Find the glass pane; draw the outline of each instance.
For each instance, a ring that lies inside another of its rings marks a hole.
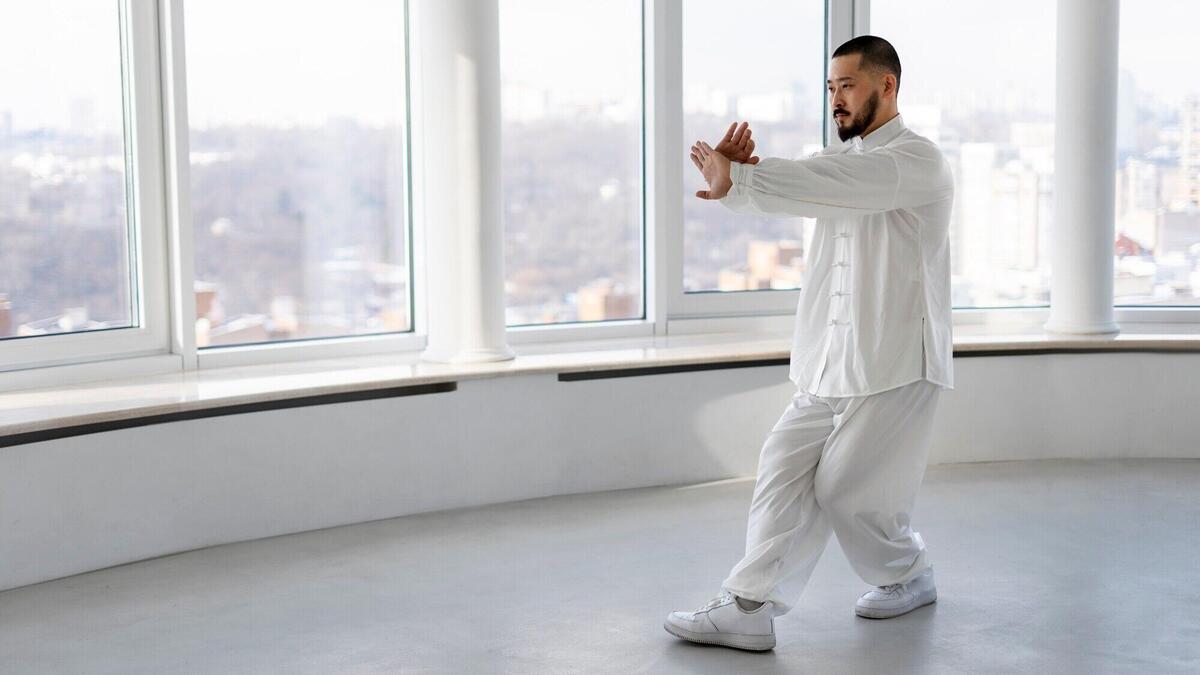
[[[127,179],[119,6],[116,1],[59,0],[45,3],[5,3],[0,28],[0,339],[134,326],[137,322],[130,282],[130,233],[126,186]]]
[[[733,121],[749,121],[759,156],[801,158],[821,149],[825,98],[825,0],[756,0],[734,3],[723,0],[689,0],[683,4],[683,127],[685,151],[700,139],[714,145]],[[684,292],[798,289],[804,269],[804,252],[811,237],[815,220],[806,218],[776,219],[737,215],[717,204],[700,200],[693,195],[705,183],[685,152],[684,157]],[[744,49],[713,30],[727,20],[752,34],[753,49]]]
[[[1200,79],[1196,75],[1198,60],[1194,44],[1196,28],[1200,23],[1200,3],[1171,0],[1148,0],[1121,3],[1120,26],[1117,137],[1118,171],[1116,179],[1116,241],[1114,267],[1114,301],[1120,305],[1200,305]]]
[[[503,0],[499,1],[502,103],[503,202],[506,278],[506,321],[512,325],[638,318],[643,317],[641,3],[634,0]]]
[[[871,5],[871,32],[890,41],[900,55],[902,74],[898,93],[899,109],[909,127],[937,143],[951,163],[957,180],[951,224],[952,298],[955,307],[1046,306],[1049,298],[1049,234],[1053,216],[1055,57],[1055,3],[1042,0],[1014,0],[1007,2],[963,2],[959,0],[872,0]]]
[[[198,346],[211,346],[410,330],[406,229],[404,3],[387,0],[346,0],[333,10],[325,3],[281,3],[258,0],[193,0],[186,4],[187,56]]]

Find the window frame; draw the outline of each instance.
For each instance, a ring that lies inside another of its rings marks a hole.
[[[404,155],[407,163],[406,212],[412,327],[406,332],[196,349],[194,327],[193,261],[183,0],[121,0],[128,146],[133,159],[130,228],[131,262],[139,304],[139,327],[0,340],[0,390],[207,368],[385,353],[410,353],[425,348],[427,287],[424,224],[414,213],[413,184],[422,180],[412,172],[413,100],[421,95],[421,83],[415,79],[407,1],[405,5],[406,130]],[[550,343],[591,339],[679,335],[712,332],[790,332],[799,290],[683,293],[683,210],[682,121],[682,0],[642,0],[643,294],[644,318],[506,327],[510,344]],[[1049,307],[955,308],[952,323],[971,332],[1040,332],[1049,314]],[[1140,332],[1200,332],[1200,307],[1114,305],[1116,322]],[[826,0],[826,51],[854,35],[869,33],[870,0]],[[829,142],[833,126],[825,100],[825,143]]]
[[[408,272],[409,330],[365,335],[335,336],[198,348],[195,343],[194,240],[191,207],[186,55],[186,31],[183,0],[162,0],[166,13],[161,29],[170,51],[164,56],[171,83],[165,88],[171,95],[163,104],[170,131],[169,163],[171,168],[173,265],[172,292],[178,310],[174,314],[173,348],[183,359],[186,369],[215,368],[422,350],[427,343],[423,310],[425,293],[422,258],[413,254],[422,238],[420,225],[415,222],[412,195],[412,68],[408,2],[404,1],[404,48],[402,73],[405,91],[404,128],[401,153],[405,166],[403,224]]]
[[[642,81],[639,90],[641,101],[640,153],[641,207],[639,211],[642,255],[640,259],[643,313],[641,317],[592,321],[575,321],[541,324],[525,324],[505,325],[506,340],[510,344],[540,344],[571,340],[651,336],[662,332],[660,324],[654,317],[661,304],[654,300],[661,282],[655,272],[662,267],[655,252],[662,249],[655,246],[655,219],[651,204],[654,192],[649,187],[654,178],[652,145],[655,134],[652,121],[659,105],[655,95],[652,53],[662,45],[663,41],[658,28],[662,23],[654,18],[663,7],[679,0],[641,0],[640,24],[641,68]]]
[[[1123,302],[1117,302],[1114,283],[1113,303],[1115,320],[1119,325],[1128,322],[1153,322],[1163,324],[1200,323],[1200,302],[1191,305],[1183,304],[1174,305],[1168,304],[1142,304]],[[1120,57],[1124,52],[1120,49],[1123,25],[1118,30],[1117,45],[1113,45],[1118,54],[1118,73],[1122,68]],[[1134,107],[1135,124],[1139,128],[1137,116],[1139,111]],[[1123,171],[1123,167],[1118,163],[1117,172]],[[1161,210],[1164,206],[1161,201],[1156,207]],[[1114,282],[1116,272],[1114,263]],[[1118,12],[1124,9],[1123,4]]]
[[[121,0],[117,5],[122,69],[124,142],[126,157],[126,219],[133,326],[129,327],[5,339],[0,342],[0,373],[73,363],[91,362],[115,358],[166,353],[168,346],[167,266],[164,235],[164,181],[162,159],[162,122],[159,112],[160,91],[158,73],[157,13],[154,0]]]
[[[684,177],[678,169],[672,170],[670,160],[662,162],[661,170],[674,174],[669,180],[664,176],[659,187],[668,191],[661,198],[674,204],[674,210],[665,221],[669,242],[666,259],[668,294],[668,324],[687,320],[691,326],[697,319],[747,317],[753,326],[755,317],[778,315],[793,315],[801,289],[764,289],[749,291],[705,291],[685,292],[683,288],[685,243],[683,223]],[[665,158],[681,157],[685,151],[683,135],[682,54],[683,45],[682,24],[682,0],[669,2],[662,34],[674,48],[668,56],[676,61],[671,66],[677,77],[662,83],[656,94],[660,109],[666,111],[667,120],[662,129],[662,136],[656,139],[656,150]],[[825,0],[824,59],[821,64],[812,64],[824,71],[831,45],[840,43],[851,38],[856,28],[866,33],[865,12],[867,3],[862,0]],[[829,144],[832,121],[827,97],[822,97],[823,143]]]

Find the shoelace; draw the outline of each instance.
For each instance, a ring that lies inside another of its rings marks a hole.
[[[895,583],[888,585],[877,587],[878,592],[889,595],[896,593],[904,584],[900,583]]]
[[[716,607],[724,603],[730,594],[726,592],[715,597],[698,610],[696,612],[702,612]]]

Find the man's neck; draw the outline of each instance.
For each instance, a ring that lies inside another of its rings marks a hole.
[[[875,123],[860,135],[864,139],[871,133],[893,119],[898,115],[898,111],[892,110],[890,114],[886,113],[880,114],[876,116]]]

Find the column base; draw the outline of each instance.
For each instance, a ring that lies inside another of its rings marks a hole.
[[[1061,322],[1050,320],[1043,327],[1044,332],[1065,335],[1115,335],[1120,333],[1119,325],[1114,322],[1092,323],[1079,323]]]
[[[451,353],[428,349],[421,354],[420,360],[424,361],[444,363],[473,363],[501,361],[514,359],[517,355],[506,346],[497,348],[469,349]]]

